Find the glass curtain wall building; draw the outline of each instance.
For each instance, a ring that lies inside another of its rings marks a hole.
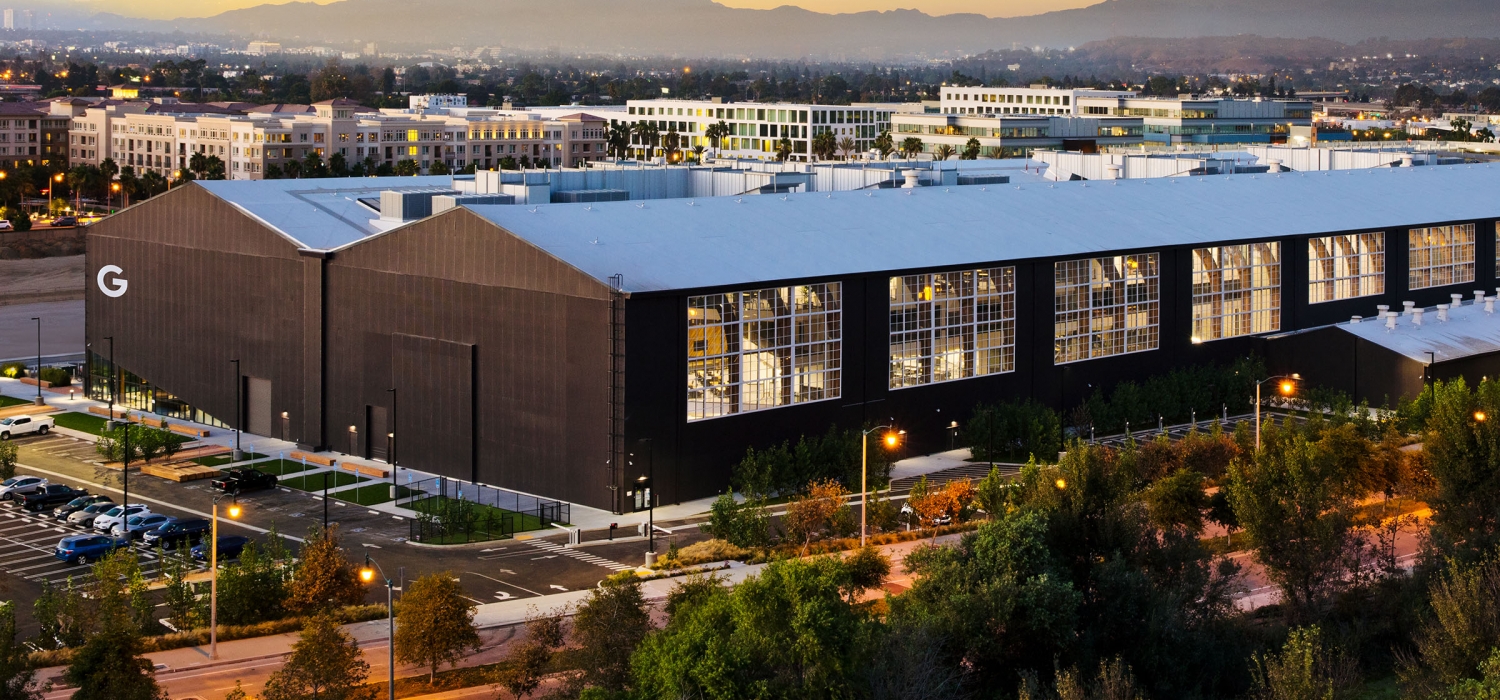
[[[1016,312],[1015,267],[1004,267],[889,278],[890,294],[890,388],[894,389],[1015,371],[1015,326]]]
[[[1308,242],[1309,276],[1309,303],[1321,303],[1383,294],[1385,290],[1386,260],[1384,232],[1312,237]]]
[[[1281,288],[1280,244],[1275,242],[1194,249],[1193,254],[1193,341],[1200,342],[1271,332],[1280,330]]]
[[[1063,364],[1103,357],[1153,350],[1158,347],[1160,318],[1159,297],[1159,256],[1155,253],[1061,261],[1054,264],[1054,364]]]
[[[841,338],[842,332],[841,283],[829,283],[732,292],[690,297],[688,307],[688,421],[692,421],[840,397],[841,393]]]

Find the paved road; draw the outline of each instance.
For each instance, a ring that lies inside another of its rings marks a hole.
[[[44,356],[81,353],[85,351],[84,320],[84,304],[82,300],[0,306],[0,359],[35,358],[37,351],[36,325],[32,317],[42,317],[42,352]]]

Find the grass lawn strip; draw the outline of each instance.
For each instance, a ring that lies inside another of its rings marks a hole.
[[[305,465],[298,461],[279,459],[274,459],[267,461],[256,462],[250,466],[256,470],[280,477],[289,474],[294,474],[316,468],[317,467]]]
[[[232,453],[228,453],[217,455],[196,458],[191,461],[200,465],[210,467],[221,467],[233,464],[237,464],[265,459],[269,456],[253,452],[244,454],[242,459],[237,463],[234,461]]]
[[[24,405],[33,403],[33,401],[20,399],[7,396],[0,396],[0,408],[5,408]]]
[[[500,522],[500,515],[511,514],[515,533],[544,529],[548,525],[535,515],[515,512],[509,510],[470,502],[476,513],[476,522],[483,522],[487,516],[493,517],[495,523]],[[455,500],[444,496],[433,496],[415,501],[404,506],[418,513],[424,512],[424,508],[431,508],[431,512],[441,515],[445,502]],[[477,540],[466,538],[462,532],[438,538],[430,538],[423,541],[431,544],[459,544]]]
[[[95,435],[101,435],[104,431],[106,422],[105,418],[78,412],[61,412],[52,415],[58,427],[85,432]]]
[[[389,483],[382,483],[359,486],[334,492],[330,492],[330,496],[340,500],[365,506],[370,506],[391,501]],[[400,497],[404,498],[410,495],[413,491],[402,485],[399,489]]]
[[[369,479],[344,472],[338,471],[327,471],[314,474],[297,476],[279,481],[279,485],[308,492],[320,492],[324,490],[326,480],[328,490],[367,481]]]

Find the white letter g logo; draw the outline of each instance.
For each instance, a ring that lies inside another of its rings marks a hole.
[[[100,268],[97,277],[97,284],[101,292],[112,298],[117,298],[123,295],[128,287],[128,281],[122,278],[116,277],[110,278],[111,275],[119,275],[124,271],[116,265],[107,265]]]

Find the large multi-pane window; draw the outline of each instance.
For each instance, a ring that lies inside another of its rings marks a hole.
[[[1409,289],[1421,289],[1470,282],[1475,279],[1475,226],[1470,224],[1410,229],[1409,234]]]
[[[1309,303],[1320,303],[1383,294],[1385,290],[1386,261],[1385,256],[1385,233],[1378,232],[1309,238],[1308,246],[1309,272]]]
[[[1281,272],[1279,243],[1269,242],[1195,249],[1193,253],[1193,339],[1200,342],[1280,330]]]
[[[894,277],[890,277],[890,369],[889,386],[893,389],[1015,371],[1015,267],[996,268]]]
[[[1159,344],[1159,256],[1155,253],[1064,261],[1054,264],[1055,309],[1054,328],[1054,362],[1058,364],[1156,349]]]
[[[841,361],[841,283],[830,283],[733,292],[690,297],[687,312],[688,334],[688,420],[697,420],[840,397]]]

